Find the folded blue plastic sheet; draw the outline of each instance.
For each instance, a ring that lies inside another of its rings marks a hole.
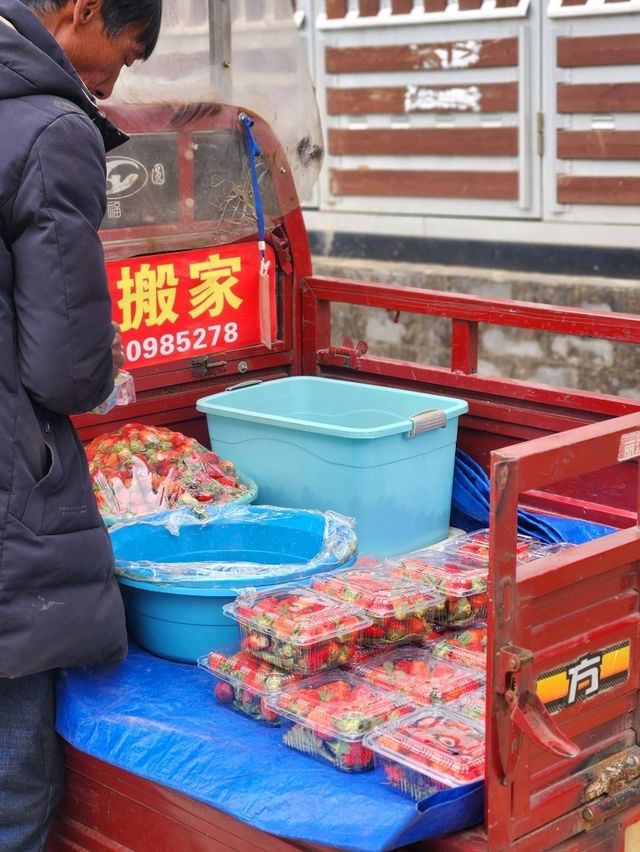
[[[483,468],[473,459],[457,447],[455,454],[455,459],[452,498],[451,524],[466,531],[473,531],[489,525],[490,509],[490,480]],[[583,543],[613,532],[612,527],[575,519],[543,514],[535,514],[519,508],[517,529],[518,533],[535,537],[541,541],[550,544],[564,542],[575,544]]]
[[[440,836],[480,823],[483,816],[483,782],[436,794],[418,803],[377,782],[374,772],[347,774],[283,746],[279,729],[259,724],[215,703],[212,677],[195,666],[168,662],[132,646],[126,662],[92,669],[62,671],[59,680],[58,731],[75,748],[123,769],[179,791],[266,832],[289,839],[327,845],[355,852],[385,852],[422,839]]]

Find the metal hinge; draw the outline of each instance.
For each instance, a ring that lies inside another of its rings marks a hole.
[[[352,339],[344,338],[342,346],[330,346],[328,352],[330,356],[340,356],[353,368],[357,368],[359,358],[366,354],[368,350],[368,344],[364,341],[360,340],[355,347]]]
[[[623,790],[640,777],[640,751],[635,747],[616,755],[601,767],[585,791],[585,800],[591,801],[603,795],[612,795]]]
[[[536,155],[541,158],[544,154],[544,145],[545,121],[544,112],[536,112]]]
[[[193,374],[198,377],[204,377],[212,372],[217,373],[224,372],[227,365],[227,361],[222,359],[220,360],[214,360],[214,356],[209,355],[192,358],[190,362]]]
[[[595,773],[585,791],[586,804],[581,813],[585,830],[590,831],[600,826],[608,819],[638,803],[640,799],[640,751],[636,745],[598,766],[594,767]]]

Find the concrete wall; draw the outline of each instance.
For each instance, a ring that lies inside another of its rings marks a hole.
[[[467,293],[491,299],[527,301],[595,310],[640,314],[640,288],[636,281],[605,278],[561,276],[455,267],[323,257],[314,257],[314,274],[383,283],[391,283],[441,291]],[[485,325],[480,328],[480,373],[534,381],[554,386],[562,386],[640,399],[640,347],[590,338],[568,337]],[[339,343],[346,337],[367,342],[372,354],[449,367],[450,323],[447,319],[401,315],[397,323],[388,312],[345,305],[333,307],[332,342]]]

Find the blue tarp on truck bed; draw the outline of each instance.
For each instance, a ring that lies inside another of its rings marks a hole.
[[[431,796],[418,804],[378,782],[374,772],[346,774],[281,744],[281,729],[257,723],[216,703],[213,693],[214,679],[198,667],[165,661],[133,646],[126,662],[91,669],[62,671],[59,682],[58,731],[72,746],[101,760],[189,795],[257,828],[282,837],[362,852],[384,852],[421,839],[446,834],[482,822],[483,786],[482,782]]]

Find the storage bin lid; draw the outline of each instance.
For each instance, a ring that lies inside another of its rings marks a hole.
[[[470,720],[440,709],[430,708],[393,722],[383,725],[365,737],[364,744],[373,751],[415,771],[437,779],[449,787],[469,783],[483,778],[485,745],[483,730]]]
[[[297,646],[310,646],[338,637],[344,638],[358,633],[373,622],[362,610],[317,593],[306,587],[287,586],[273,589],[262,593],[242,595],[223,607],[225,614],[235,619],[246,628],[273,636],[284,642]]]
[[[280,715],[320,733],[351,741],[360,739],[368,732],[386,721],[415,712],[415,706],[411,705],[405,696],[378,689],[365,681],[347,672],[333,671],[314,675],[284,689],[267,700],[267,706]]]
[[[377,686],[394,691],[400,691],[417,704],[424,705],[452,702],[466,692],[473,691],[484,685],[486,676],[480,670],[439,659],[425,649],[406,647],[382,654],[356,664],[353,668],[355,673]]]
[[[376,619],[395,618],[404,620],[414,615],[423,615],[442,602],[442,597],[426,587],[401,578],[392,576],[382,568],[376,569],[353,567],[347,569],[315,575],[311,584],[313,589],[329,596],[359,607]]]
[[[435,429],[469,410],[465,400],[382,386],[317,377],[299,377],[283,378],[234,388],[198,400],[196,406],[198,410],[210,415],[244,420],[286,428],[354,439],[374,439],[402,433],[408,434]]]
[[[208,672],[230,683],[263,697],[277,692],[287,685],[300,679],[300,676],[289,672],[284,672],[267,662],[259,659],[246,651],[240,651],[231,655],[227,655],[221,652],[212,651],[198,659],[198,666]]]

